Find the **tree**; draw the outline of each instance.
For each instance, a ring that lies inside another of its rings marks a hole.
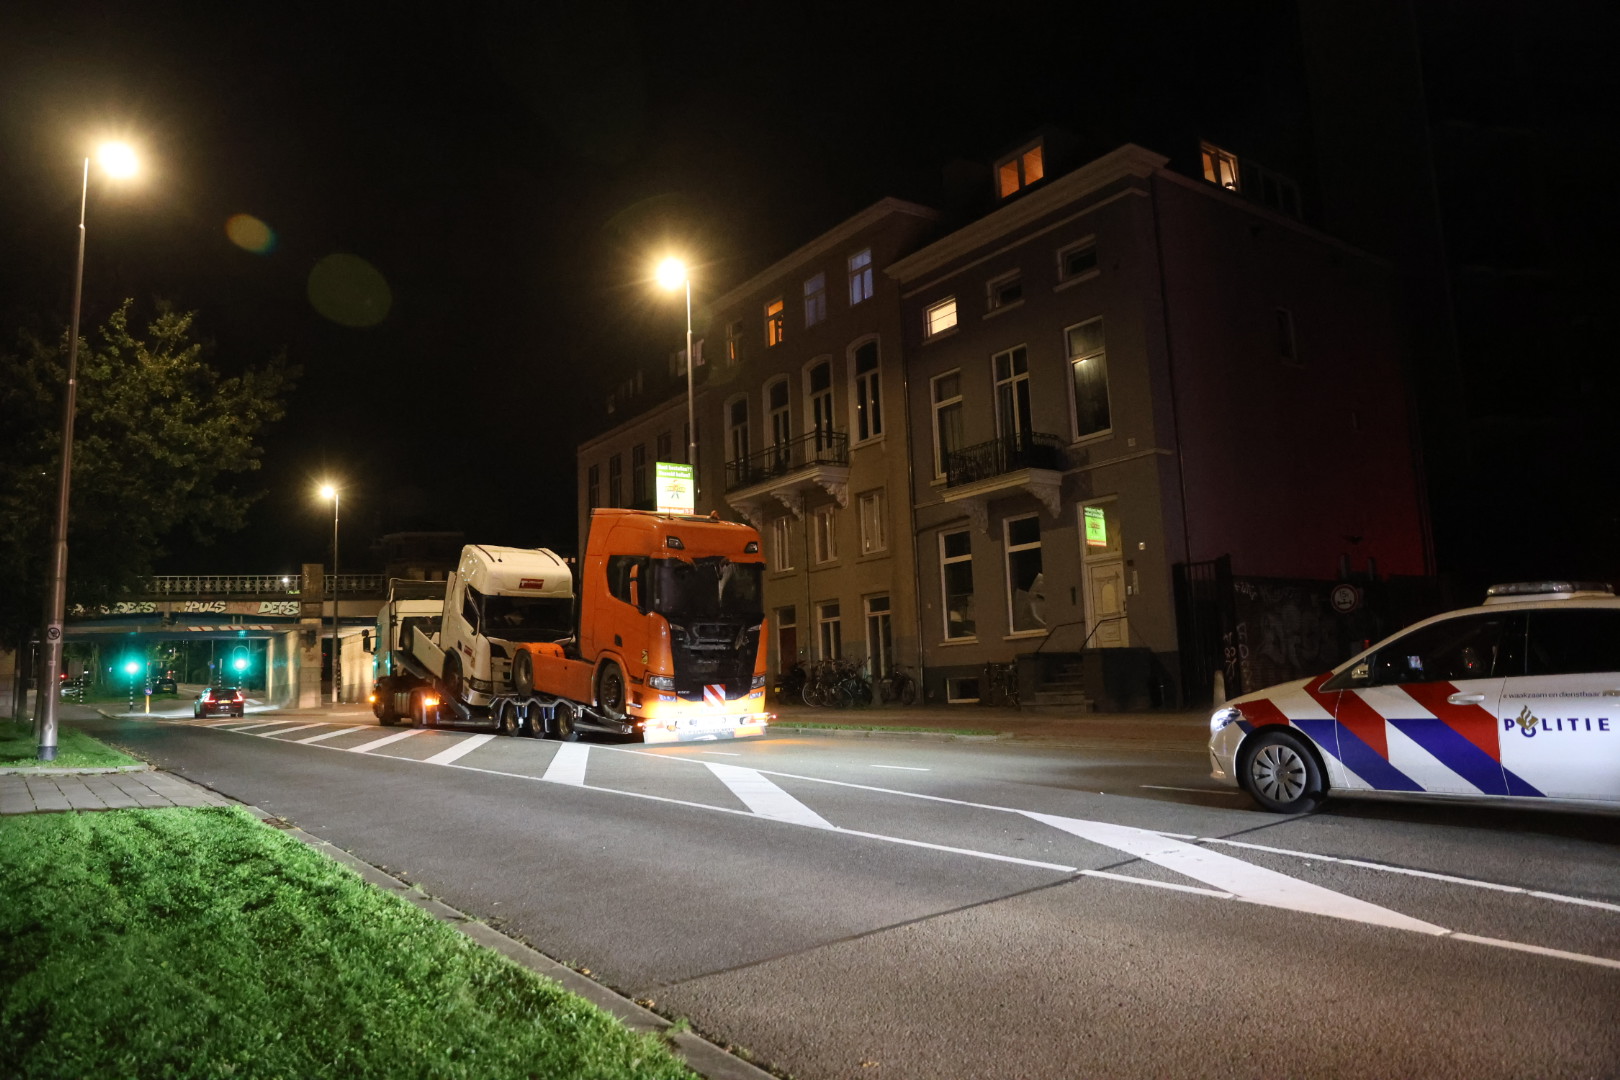
[[[263,493],[247,490],[237,478],[260,467],[259,433],[284,415],[284,401],[299,373],[281,357],[228,378],[206,363],[203,346],[192,338],[196,313],[160,310],[141,333],[130,328],[132,302],[127,300],[80,346],[69,529],[68,604],[102,604],[117,599],[136,579],[149,574],[167,538],[184,529],[201,540],[243,527],[247,509]],[[0,562],[0,647],[16,647],[41,623],[57,501],[62,398],[66,379],[67,334],[54,345],[23,331],[13,352],[0,354]]]

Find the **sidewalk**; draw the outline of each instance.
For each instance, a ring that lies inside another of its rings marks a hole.
[[[0,815],[58,811],[93,811],[128,808],[223,806],[232,805],[231,801],[210,790],[171,774],[154,770],[130,771],[41,770],[0,774]]]

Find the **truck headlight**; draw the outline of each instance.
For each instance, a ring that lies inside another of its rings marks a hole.
[[[675,691],[675,681],[672,676],[664,675],[650,675],[646,675],[646,685],[652,689],[670,691]]]
[[[767,676],[763,674],[757,674],[752,678],[751,689],[762,689],[766,684]]]
[[[1234,706],[1227,706],[1215,711],[1210,718],[1210,725],[1211,735],[1217,734],[1227,726],[1241,719],[1242,715],[1241,711]]]

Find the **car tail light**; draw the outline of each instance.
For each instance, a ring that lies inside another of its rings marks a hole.
[[[210,690],[203,700],[206,702],[213,702],[215,699],[213,694]]]
[[[243,696],[241,692],[234,693],[233,700],[236,701],[242,701],[244,700]]]

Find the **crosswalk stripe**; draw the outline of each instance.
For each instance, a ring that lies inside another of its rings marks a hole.
[[[725,785],[735,795],[757,815],[779,821],[827,829],[836,828],[815,812],[756,771],[723,763],[703,762]]]
[[[243,726],[230,728],[234,732],[244,732],[256,730],[262,728],[286,725],[287,721],[279,721],[256,723]]]
[[[282,729],[275,732],[267,732],[262,734],[261,737],[268,737],[274,735],[279,736],[318,727],[329,726],[324,723],[310,723]]]
[[[394,733],[358,746],[346,748],[351,752],[365,753],[419,734],[422,729],[410,729],[405,731]]]
[[[1119,850],[1217,888],[1247,902],[1440,936],[1448,933],[1447,929],[1205,848],[1132,827],[1019,810],[1021,814],[1097,844]]]
[[[428,764],[448,765],[477,748],[494,739],[495,735],[486,733],[474,735],[458,741],[445,750],[425,759]]]
[[[581,743],[563,743],[559,746],[542,779],[549,782],[578,786],[584,786],[589,747]]]
[[[324,733],[293,741],[299,743],[307,744],[314,743],[339,736],[360,729],[350,726],[340,727],[333,731]]]

